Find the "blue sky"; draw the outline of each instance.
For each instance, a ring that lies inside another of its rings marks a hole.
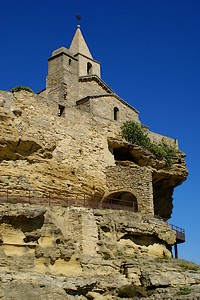
[[[153,131],[178,139],[180,148],[188,155],[186,159],[189,172],[188,180],[174,190],[174,208],[171,222],[176,225],[185,228],[187,242],[179,246],[179,253],[180,257],[200,263],[199,215],[200,207],[199,193],[200,181],[200,156],[199,152],[200,146],[199,134],[200,88],[200,0],[126,0],[122,1],[62,0],[53,1],[39,0],[32,1],[18,0],[8,0],[1,3],[0,18],[0,34],[1,38],[0,51],[0,89],[7,90],[19,85],[24,85],[30,87],[36,92],[44,88],[47,71],[47,60],[51,55],[52,51],[61,46],[69,46],[76,28],[76,21],[75,17],[78,13],[82,16],[81,27],[84,36],[95,59],[102,62],[102,78],[118,95],[140,111],[140,120]]]

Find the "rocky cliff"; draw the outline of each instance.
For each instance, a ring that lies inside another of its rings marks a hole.
[[[164,246],[158,241],[172,239],[167,224],[162,221],[155,222],[155,218],[142,216],[141,214],[122,211],[91,209],[71,207],[55,206],[50,207],[20,204],[3,204],[0,208],[0,280],[0,298],[5,300],[16,299],[53,299],[57,300],[72,299],[94,299],[98,300],[125,299],[199,299],[200,295],[200,267],[188,262],[169,258],[169,254]],[[157,250],[159,254],[161,249],[163,253],[161,256],[155,256]]]
[[[37,95],[24,91],[12,93],[0,91],[0,129],[1,133],[0,140],[0,188],[5,188],[31,190],[40,190],[44,194],[57,194],[71,192],[79,192],[94,196],[100,200],[117,189],[133,193],[137,197],[139,211],[146,213],[154,213],[164,218],[169,218],[172,212],[172,197],[174,187],[180,184],[186,179],[187,173],[183,153],[179,152],[178,156],[174,158],[171,168],[166,168],[164,160],[158,159],[151,153],[135,145],[128,143],[122,138],[120,124],[81,110],[77,107],[67,107],[63,118],[58,116],[58,106],[50,96],[42,94]],[[122,181],[120,176],[124,178]]]
[[[33,189],[39,189],[45,192],[80,191],[89,194],[103,194],[106,185],[104,171],[107,165],[114,164],[114,159],[108,149],[106,129],[105,125],[98,124],[97,120],[77,109],[69,108],[65,118],[59,118],[57,105],[51,98],[47,98],[26,92],[11,93],[5,92],[0,92],[0,128],[1,132],[0,143],[0,165],[1,185],[14,188]]]
[[[198,295],[200,280],[199,267],[190,263],[177,261],[171,258],[171,247],[176,243],[176,232],[170,228],[169,224],[157,218],[155,214],[165,219],[170,217],[173,205],[172,200],[173,188],[186,180],[187,172],[183,152],[175,157],[171,166],[167,168],[164,160],[156,158],[153,154],[138,146],[126,142],[121,135],[121,125],[117,123],[75,107],[67,107],[63,117],[58,116],[58,104],[47,94],[43,93],[36,95],[26,91],[10,93],[0,91],[0,203],[0,253],[1,257],[0,264],[0,299],[115,299],[139,297],[154,299],[193,299],[191,295]],[[110,210],[110,200],[118,210]],[[98,203],[95,210],[91,208],[94,203]],[[77,204],[81,197],[84,202]],[[126,205],[126,210],[121,209]],[[70,201],[65,201],[70,197]]]

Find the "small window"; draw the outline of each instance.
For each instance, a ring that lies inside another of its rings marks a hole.
[[[58,106],[58,115],[59,117],[64,116],[65,106],[59,105]]]
[[[69,63],[70,66],[71,64],[71,60],[70,58],[68,63]]]
[[[87,64],[87,75],[91,75],[92,73],[92,65],[89,61]]]
[[[118,120],[119,118],[119,109],[116,107],[114,107],[114,120]]]

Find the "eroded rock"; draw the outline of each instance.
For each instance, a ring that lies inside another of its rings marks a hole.
[[[14,204],[0,205],[0,242],[0,290],[2,299],[15,299],[27,298],[30,291],[30,299],[40,298],[49,299],[48,293],[53,294],[56,299],[111,299],[123,299],[122,294],[127,293],[126,298],[131,295],[140,299],[165,299],[166,295],[172,299],[194,299],[200,296],[200,267],[191,263],[170,258],[170,253],[163,243],[165,239],[167,244],[173,244],[171,230],[165,222],[149,217],[144,218],[141,214],[123,211],[104,210],[56,206],[48,207]],[[188,292],[190,298],[186,298],[184,293]]]

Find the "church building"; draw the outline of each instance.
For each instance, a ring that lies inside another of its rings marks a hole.
[[[126,122],[134,122],[142,127],[137,110],[115,93],[101,78],[101,70],[100,63],[93,57],[78,25],[69,49],[62,47],[54,51],[48,61],[48,73],[46,79],[46,88],[36,94],[25,91],[0,92],[0,109],[1,117],[4,121],[1,129],[4,134],[4,141],[0,148],[0,174],[5,180],[0,182],[0,188],[28,190],[30,200],[32,190],[37,191],[41,195],[52,195],[71,199],[74,194],[80,199],[83,195],[84,203],[90,206],[97,202],[99,208],[125,209],[144,216],[150,216],[166,220],[171,217],[173,205],[173,190],[186,179],[187,171],[184,159],[185,155],[178,148],[177,140],[152,132],[146,127],[146,132],[151,143],[158,146],[161,142],[175,149],[174,153],[170,152],[170,164],[162,157],[143,147],[126,140],[122,133],[122,128]],[[185,237],[181,237],[177,242],[182,242]]]

